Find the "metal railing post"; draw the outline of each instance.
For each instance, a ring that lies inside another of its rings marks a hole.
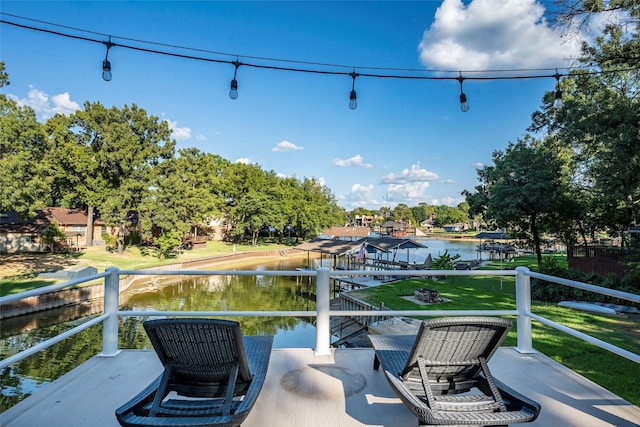
[[[105,270],[109,273],[105,278],[104,301],[104,312],[108,317],[103,323],[103,335],[102,352],[99,356],[108,357],[116,356],[119,352],[118,347],[118,320],[117,312],[119,308],[119,268],[111,267]]]
[[[325,267],[318,268],[316,279],[316,308],[317,312],[316,325],[316,342],[315,355],[330,355],[330,295],[329,269]]]
[[[536,353],[532,346],[532,336],[531,319],[529,315],[531,312],[531,291],[529,271],[528,267],[516,267],[516,302],[518,314],[517,319],[517,345],[515,349],[521,353]]]

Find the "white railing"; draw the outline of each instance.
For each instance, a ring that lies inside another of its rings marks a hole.
[[[514,270],[396,270],[380,271],[362,270],[332,271],[323,267],[315,271],[310,270],[294,271],[271,271],[177,270],[173,271],[153,270],[121,270],[111,267],[101,274],[0,298],[0,306],[28,297],[44,294],[104,277],[105,281],[104,310],[103,314],[57,336],[0,361],[0,369],[4,368],[96,324],[103,323],[103,339],[101,356],[110,357],[118,354],[118,321],[120,317],[136,316],[261,316],[316,317],[316,340],[315,353],[319,355],[329,354],[331,350],[330,339],[330,316],[380,316],[380,310],[330,310],[330,280],[348,276],[505,276],[516,276],[516,306],[514,310],[400,310],[384,313],[396,316],[517,316],[517,351],[524,353],[532,353],[531,323],[532,319],[581,339],[636,362],[640,364],[640,356],[535,314],[531,312],[531,299],[530,278],[534,277],[555,283],[606,295],[633,302],[640,303],[640,296],[533,272],[525,267],[519,267]],[[316,311],[235,311],[231,312],[201,311],[119,311],[119,280],[121,275],[196,276],[230,275],[245,276],[277,276],[316,277]]]

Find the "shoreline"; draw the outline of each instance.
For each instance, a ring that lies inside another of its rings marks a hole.
[[[440,234],[434,235],[427,234],[427,240],[431,239],[436,240],[460,241],[475,242],[479,242],[483,240],[472,236],[454,235],[444,235]]]
[[[73,306],[92,300],[104,297],[104,282],[97,282],[61,290],[19,300],[12,303],[3,304],[0,313],[0,319],[5,319],[67,306]],[[173,264],[168,264],[144,268],[139,270],[196,270],[200,269],[221,270],[235,270],[239,267],[245,267],[254,266],[263,262],[274,262],[286,259],[295,260],[305,258],[308,252],[292,249],[281,250],[249,251],[221,255],[199,259],[195,259]],[[121,298],[129,292],[135,291],[136,282],[145,276],[126,276],[121,278],[119,283]]]
[[[77,266],[86,266],[97,267],[89,262],[84,262],[65,253],[26,253],[22,254],[0,254],[0,280],[14,280],[18,281],[29,280],[38,280],[37,275],[44,272],[58,271]],[[214,265],[249,260],[247,259],[266,257],[279,258],[283,256],[296,257],[304,255],[307,253],[287,246],[280,249],[242,251],[225,253],[216,255],[203,256],[199,258],[189,258],[182,261],[178,260],[172,263],[163,263],[132,268],[128,267],[118,267],[122,269],[145,269],[164,268],[168,265],[172,265],[209,262]],[[102,268],[98,266],[99,273]],[[271,251],[270,255],[264,254]]]

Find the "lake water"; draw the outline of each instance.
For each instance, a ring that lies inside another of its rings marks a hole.
[[[179,282],[153,287],[140,287],[136,292],[128,293],[123,308],[137,310],[206,311],[315,311],[315,303],[309,296],[315,291],[315,280],[306,278],[264,276],[219,276],[203,277],[189,276]],[[0,412],[5,410],[101,351],[101,327],[96,326],[21,361],[0,372]],[[71,328],[84,321],[89,317],[100,313],[102,309],[100,302],[93,304],[86,304],[3,320],[0,335],[0,355],[3,359]],[[274,335],[274,348],[315,348],[315,335],[314,318],[270,317],[243,317],[234,319],[240,322],[243,333],[247,335]],[[436,240],[425,240],[426,249],[401,250],[396,253],[395,260],[423,263],[429,253],[435,259],[447,250],[451,255],[460,254],[460,260],[476,259],[475,242]],[[142,326],[143,317],[122,318],[120,326],[119,347],[125,349],[151,348]],[[243,269],[291,271],[307,265],[307,258],[285,259],[274,262],[249,265]]]

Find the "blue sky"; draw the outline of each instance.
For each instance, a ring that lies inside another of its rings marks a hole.
[[[350,76],[313,74],[240,67],[237,75],[239,97],[232,101],[228,95],[234,65],[182,59],[115,47],[109,51],[113,80],[106,83],[100,76],[106,46],[1,24],[0,29],[0,60],[4,61],[12,83],[2,91],[20,103],[34,107],[41,122],[57,112],[69,114],[88,101],[119,108],[134,103],[171,124],[178,148],[195,147],[233,161],[250,162],[285,176],[315,177],[328,186],[347,211],[359,206],[372,209],[404,203],[412,207],[420,203],[454,205],[464,200],[460,193],[477,185],[476,168],[491,163],[492,153],[523,137],[545,91],[554,90],[555,79],[465,81],[463,86],[471,108],[466,114],[460,111],[458,81],[356,78],[358,109],[349,110]],[[580,34],[568,38],[550,24],[546,9],[553,3],[528,0],[504,0],[380,2],[250,2],[58,1],[40,2],[3,0],[1,19],[104,41],[111,35],[114,42],[219,59],[259,64],[347,72],[411,75],[421,74],[410,70],[464,70],[463,75],[499,76],[499,72],[472,73],[468,71],[542,69],[551,71],[530,71],[523,74],[553,74],[553,69],[569,66],[579,53]],[[336,67],[280,62],[256,58],[270,58],[340,65]],[[195,51],[145,44],[141,41],[191,48]],[[433,71],[421,75],[450,76],[455,74]],[[10,15],[69,27],[56,27]],[[372,70],[364,67],[394,68],[398,70]]]

